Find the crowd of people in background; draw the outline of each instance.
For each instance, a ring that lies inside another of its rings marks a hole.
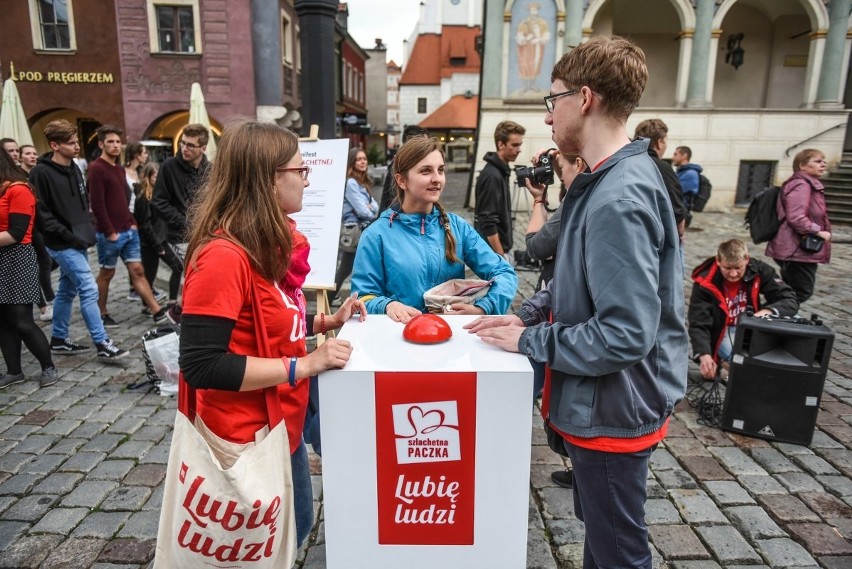
[[[0,389],[26,380],[20,362],[24,344],[41,364],[40,386],[58,381],[53,355],[73,355],[92,348],[73,340],[70,323],[74,297],[99,359],[120,361],[129,353],[111,341],[106,330],[120,326],[109,313],[109,287],[120,258],[131,280],[130,299],[140,299],[155,324],[168,320],[182,325],[180,365],[187,383],[199,390],[198,412],[212,432],[233,444],[249,444],[267,421],[261,388],[275,388],[288,423],[299,543],[312,525],[311,483],[302,429],[311,375],[345,365],[353,348],[348,342],[330,339],[308,354],[305,337],[336,329],[356,314],[383,314],[402,324],[425,312],[425,291],[472,272],[489,286],[476,300],[447,305],[446,313],[480,315],[466,327],[487,343],[527,356],[535,369],[534,387],[555,452],[571,458],[572,469],[552,473],[557,484],[573,489],[577,515],[586,525],[585,555],[599,566],[651,566],[644,519],[648,457],[666,435],[672,410],[685,393],[689,349],[704,379],[717,380],[732,357],[737,324],[743,315],[793,317],[814,292],[817,265],[831,261],[831,229],[824,198],[825,155],[814,148],[797,153],[776,205],[781,227],[764,251],[781,270],[751,257],[745,243],[734,238],[719,244],[717,253],[689,273],[693,282],[688,311],[684,298],[684,238],[703,173],[688,147],[679,145],[666,163],[668,127],[661,119],[643,120],[629,136],[625,123],[640,100],[648,75],[644,54],[626,39],[596,37],[565,54],[553,70],[551,94],[545,97],[545,122],[552,127],[556,148],[536,151],[534,165],[548,155],[560,182],[559,202],[549,214],[545,185],[525,179],[533,202],[526,234],[526,254],[544,263],[536,291],[513,315],[506,315],[519,284],[514,269],[510,166],[520,154],[526,129],[513,121],[499,122],[476,185],[474,224],[444,209],[445,157],[439,142],[422,128],[407,129],[386,179],[380,202],[374,198],[364,149],[352,148],[348,157],[333,313],[308,315],[301,287],[308,272],[309,243],[290,216],[300,210],[311,172],[299,153],[297,135],[277,125],[244,120],[225,128],[215,165],[204,156],[210,133],[203,125],[186,125],[179,139],[179,153],[157,166],[140,143],[123,144],[121,129],[106,124],[97,130],[99,156],[89,162],[86,177],[76,163],[80,149],[76,126],[64,120],[51,121],[43,132],[51,150],[39,158],[34,147],[3,138],[0,156],[0,344],[7,371],[0,376]],[[167,294],[153,288],[160,260],[172,270]],[[38,319],[52,322],[48,340],[33,318],[33,305],[40,308]],[[99,273],[93,276],[87,252],[96,245]],[[350,295],[338,296],[351,272]],[[55,292],[51,271],[59,271]]]

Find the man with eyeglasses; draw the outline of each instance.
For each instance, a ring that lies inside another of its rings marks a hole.
[[[513,265],[510,253],[513,245],[513,228],[511,208],[511,196],[509,184],[510,170],[509,164],[515,161],[520,153],[526,128],[512,121],[503,121],[496,126],[494,134],[496,152],[487,152],[484,157],[485,164],[477,179],[475,189],[475,199],[474,226],[495,252],[504,257]]]
[[[551,95],[545,97],[545,120],[560,151],[578,153],[592,169],[575,177],[565,197],[552,286],[526,300],[515,315],[479,319],[465,326],[486,342],[548,364],[541,407],[551,448],[571,458],[575,515],[585,524],[584,567],[624,567],[652,569],[652,558],[645,521],[646,483],[650,455],[666,434],[673,409],[683,397],[686,387],[688,346],[677,223],[660,173],[647,152],[648,139],[631,141],[625,124],[639,101],[649,77],[644,52],[623,38],[595,37],[566,53],[552,70]]]
[[[210,167],[210,163],[205,156],[206,146],[210,135],[206,126],[199,124],[188,124],[180,137],[178,154],[165,160],[160,168],[155,185],[150,206],[156,225],[163,221],[166,227],[165,244],[183,262],[186,251],[187,212],[194,200],[197,192]],[[174,305],[168,312],[169,321],[180,323],[180,305]]]

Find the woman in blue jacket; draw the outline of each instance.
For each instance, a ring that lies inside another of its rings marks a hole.
[[[438,201],[445,186],[444,157],[435,138],[416,137],[403,144],[395,158],[394,182],[399,203],[384,211],[377,221],[363,232],[356,254],[351,289],[362,297],[370,314],[386,314],[394,320],[404,323],[425,311],[423,295],[427,290],[450,279],[464,278],[466,265],[481,279],[493,280],[489,292],[473,304],[452,304],[453,313],[500,315],[507,311],[517,289],[517,276],[509,263],[493,251],[468,222],[454,214],[446,212]]]

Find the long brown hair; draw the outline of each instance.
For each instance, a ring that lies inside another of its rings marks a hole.
[[[139,184],[140,190],[139,195],[150,202],[153,194],[153,185],[151,182],[151,178],[158,173],[158,166],[154,163],[150,162],[142,166],[141,173],[139,176]]]
[[[406,179],[409,171],[434,151],[438,151],[444,156],[436,138],[419,136],[410,139],[401,146],[394,158],[393,174],[398,174]],[[450,227],[449,218],[441,203],[436,201],[435,206],[438,210],[441,224],[445,233],[445,258],[452,263],[462,263],[456,254],[456,241]],[[400,205],[404,204],[405,192],[399,185],[394,175],[393,184],[395,188],[396,198]]]
[[[269,281],[281,280],[288,268],[292,243],[288,218],[278,201],[275,183],[276,169],[285,166],[299,150],[298,139],[291,131],[272,123],[263,123],[252,120],[241,120],[227,126],[219,142],[217,154],[208,179],[199,192],[199,198],[190,215],[191,225],[187,258],[191,260],[205,244],[217,238],[223,238],[235,243],[245,250],[255,271]]]
[[[139,142],[130,142],[126,145],[125,152],[125,157],[124,166],[129,167],[132,163],[134,159],[142,154],[145,149],[144,145]]]
[[[12,183],[19,182],[27,183],[27,174],[15,164],[12,159],[6,151],[0,148],[0,197],[3,196],[8,188]]]
[[[362,172],[356,171],[354,167],[356,161],[359,153],[366,155],[365,151],[360,148],[354,148],[349,151],[347,162],[347,178],[354,178],[358,184],[368,189],[369,190],[372,186],[372,181],[366,171]]]

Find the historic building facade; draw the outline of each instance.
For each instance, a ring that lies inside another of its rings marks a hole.
[[[188,122],[191,83],[200,82],[214,133],[219,134],[224,123],[232,117],[264,115],[256,87],[274,81],[273,112],[268,118],[292,128],[300,129],[300,56],[298,23],[292,0],[271,3],[264,0],[91,0],[25,0],[4,4],[4,33],[0,35],[0,79],[15,78],[36,147],[41,151],[48,150],[42,131],[48,122],[62,117],[78,125],[87,158],[96,147],[94,132],[99,125],[110,123],[124,128],[127,141],[146,140],[154,150],[160,145],[164,154],[170,154],[182,127]],[[259,60],[252,51],[258,41],[280,48],[280,58],[275,54],[267,61]],[[253,29],[260,18],[271,25],[261,31]]]
[[[642,119],[660,117],[669,125],[669,157],[677,144],[691,146],[694,161],[702,165],[715,186],[709,209],[718,209],[747,201],[756,190],[787,178],[794,153],[808,146],[818,147],[835,163],[842,155],[848,112],[844,108],[850,48],[850,0],[642,0],[500,0],[487,3],[481,95],[482,99],[476,170],[482,169],[482,155],[494,145],[490,135],[498,122],[510,118],[528,127],[524,152],[518,162],[527,162],[533,151],[552,145],[549,127],[543,124],[545,109],[541,97],[549,93],[551,69],[565,51],[595,35],[620,35],[633,39],[646,53],[650,77],[645,93],[628,126],[631,130]]]

